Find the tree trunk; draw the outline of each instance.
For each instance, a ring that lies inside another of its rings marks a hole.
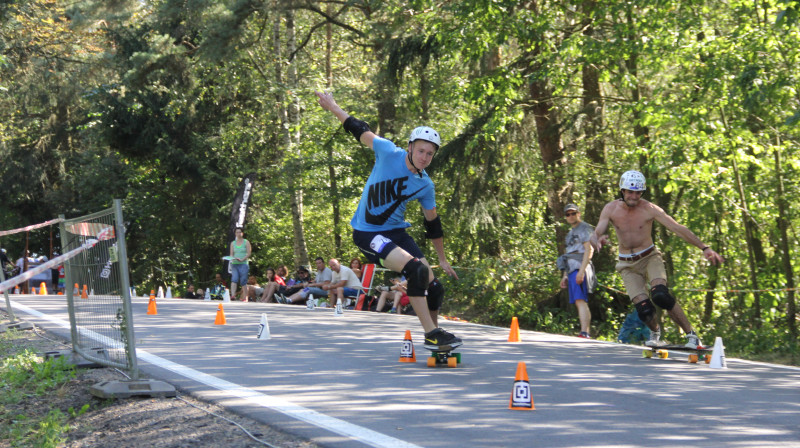
[[[300,116],[299,99],[294,93],[291,98],[287,98],[285,91],[296,92],[298,80],[297,69],[295,61],[289,60],[287,66],[285,88],[281,63],[275,64],[276,81],[278,85],[277,94],[278,113],[281,125],[280,138],[284,158],[287,162],[288,184],[293,230],[293,260],[295,265],[308,264],[308,254],[304,235],[303,216],[303,196],[302,183],[299,176],[294,174],[301,169],[299,165]],[[273,42],[276,61],[285,61],[282,49],[281,16],[286,19],[286,28],[285,32],[288,54],[293,54],[296,49],[296,34],[294,18],[294,10],[289,9],[276,16],[273,28]]]
[[[789,222],[786,216],[786,211],[789,207],[785,196],[782,173],[782,164],[780,142],[775,147],[775,169],[778,193],[777,195],[778,221],[778,226],[781,238],[782,262],[785,278],[786,276],[787,298],[787,322],[792,342],[797,341],[798,333],[796,318],[795,287],[788,234]]]
[[[734,173],[737,190],[739,195],[742,221],[745,228],[745,233],[749,265],[749,272],[751,279],[751,287],[755,290],[759,290],[755,252],[753,225],[750,217],[748,203],[743,188],[741,174],[738,165],[736,154],[732,154]],[[751,323],[756,328],[761,328],[761,314],[760,294],[757,292],[753,292],[753,312],[751,316]]]
[[[601,134],[604,124],[604,104],[599,79],[599,71],[593,63],[587,61],[582,64],[583,111],[587,119],[584,129],[587,145],[587,156],[593,167],[592,172],[599,167],[605,167],[606,159],[606,151],[604,138]],[[601,176],[590,175],[587,180],[586,203],[584,207],[583,220],[596,223],[607,199],[607,188],[602,180]],[[584,36],[590,41],[593,37],[594,31],[593,22],[596,0],[586,0],[582,3],[583,15],[582,27]]]
[[[328,165],[330,184],[330,197],[332,204],[334,243],[334,248],[336,257],[341,258],[343,253],[342,245],[340,199],[338,191],[338,187],[335,168],[333,164],[333,146],[330,140],[326,146],[328,158]],[[333,85],[332,72],[332,25],[329,21],[326,26],[326,73],[327,85],[330,89]],[[326,13],[331,17],[333,13],[333,6],[329,2],[326,7]]]

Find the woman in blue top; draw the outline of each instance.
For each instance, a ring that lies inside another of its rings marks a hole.
[[[411,226],[405,219],[406,206],[409,201],[418,200],[423,209],[426,238],[430,239],[437,253],[440,267],[449,275],[457,279],[457,275],[447,261],[444,250],[441,221],[436,211],[434,184],[425,171],[441,143],[439,134],[430,127],[419,127],[413,130],[409,139],[407,151],[373,133],[366,123],[351,116],[339,107],[329,92],[315,92],[319,99],[319,104],[338,118],[346,131],[350,132],[357,141],[373,149],[376,161],[363,192],[356,212],[351,221],[354,242],[369,260],[380,264],[390,270],[402,273],[408,280],[407,289],[411,304],[417,315],[425,332],[425,348],[437,351],[449,350],[462,345],[461,339],[438,327],[438,313],[444,297],[444,288],[434,275],[428,262],[414,241],[404,230]]]

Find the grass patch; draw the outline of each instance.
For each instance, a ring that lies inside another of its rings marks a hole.
[[[65,412],[58,409],[47,410],[51,406],[43,405],[50,397],[56,398],[67,383],[77,377],[77,370],[63,358],[44,359],[29,348],[14,342],[26,337],[13,330],[0,335],[0,425],[0,439],[4,439],[13,447],[57,447],[66,442],[65,435],[71,428],[69,423],[89,410],[89,404],[84,405],[79,409],[70,408]]]

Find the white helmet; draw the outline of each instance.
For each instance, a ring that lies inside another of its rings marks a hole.
[[[434,144],[438,147],[441,146],[441,140],[439,134],[435,130],[430,127],[425,126],[421,126],[414,129],[411,133],[409,139],[409,144],[417,140],[425,140],[430,142]]]
[[[626,172],[621,176],[619,184],[619,188],[631,191],[644,191],[646,188],[646,181],[644,176],[640,171],[631,170]]]

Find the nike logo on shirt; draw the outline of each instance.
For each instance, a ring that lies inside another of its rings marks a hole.
[[[377,225],[382,225],[386,223],[392,215],[403,203],[416,195],[426,187],[422,187],[413,193],[407,195],[401,194],[406,187],[405,183],[409,177],[403,177],[384,181],[373,184],[369,187],[368,202],[365,211],[365,219],[368,224]],[[392,204],[379,214],[370,213],[368,208],[380,207],[390,203]]]

